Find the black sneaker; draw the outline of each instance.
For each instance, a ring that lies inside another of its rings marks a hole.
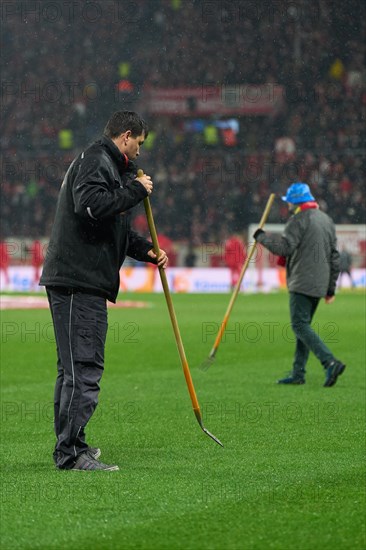
[[[291,374],[291,375],[277,381],[278,384],[299,385],[305,384],[305,379],[302,377],[296,376]]]
[[[93,459],[97,460],[101,455],[101,451],[100,448],[98,448],[88,447],[87,452],[91,455]]]
[[[326,387],[330,387],[334,385],[336,383],[338,376],[342,374],[346,367],[343,363],[337,360],[333,360],[330,364],[326,369],[326,377],[325,382],[323,386]]]
[[[84,471],[95,471],[99,470],[104,471],[115,471],[119,470],[118,465],[107,465],[100,462],[92,457],[89,452],[85,452],[80,455],[77,459],[75,464],[71,470]]]

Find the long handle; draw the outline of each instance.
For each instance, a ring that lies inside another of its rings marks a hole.
[[[214,344],[209,356],[210,358],[214,357],[221,341],[227,325],[229,317],[238,294],[240,290],[241,285],[244,275],[256,249],[257,245],[255,240],[251,245],[246,259],[244,263],[238,280],[232,295],[219,330]],[[272,193],[269,197],[264,211],[258,227],[261,230],[265,224],[272,206],[275,196],[276,195]]]
[[[199,405],[193,384],[181,337],[179,328],[174,308],[171,297],[165,270],[159,266],[159,272],[169,312],[178,349],[179,354],[192,403],[195,414],[200,414],[200,409]],[[152,214],[151,206],[148,196],[144,200],[144,205],[153,244],[154,251],[158,258],[160,250],[154,220]]]
[[[164,268],[158,267],[166,301],[171,321],[180,358],[186,382],[190,396],[194,412],[197,420],[202,430],[217,443],[221,446],[223,446],[219,439],[206,429],[203,424],[202,417],[197,397],[185,353],[175,312],[170,293],[166,274]],[[160,254],[160,249],[156,230],[151,208],[149,197],[144,198],[144,205],[153,245],[154,252],[158,258]],[[144,171],[138,170],[138,176],[142,176]]]

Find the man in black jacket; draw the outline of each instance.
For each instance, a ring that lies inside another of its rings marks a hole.
[[[339,272],[339,254],[336,241],[335,227],[329,216],[321,212],[306,183],[295,183],[289,187],[286,195],[281,199],[287,202],[293,214],[287,223],[283,235],[270,235],[260,229],[255,232],[254,239],[276,255],[280,256],[286,268],[287,284],[290,295],[290,311],[292,328],[296,337],[296,347],[292,373],[277,382],[283,384],[305,384],[305,367],[311,350],[325,368],[325,387],[334,386],[338,377],[345,370],[345,365],[334,357],[332,353],[321,339],[311,327],[311,322],[321,297],[328,304],[334,301],[336,283]]]
[[[165,252],[161,249],[159,259],[153,252],[152,243],[130,229],[130,210],[153,191],[153,182],[149,176],[136,177],[137,169],[132,161],[139,155],[139,150],[148,134],[147,124],[135,112],[117,111],[108,121],[102,137],[83,152],[72,162],[61,186],[54,223],[40,283],[46,287],[56,338],[58,360],[57,365],[58,370],[54,398],[54,423],[57,440],[53,456],[57,467],[61,469],[86,470],[118,470],[118,466],[104,464],[98,461],[101,449],[90,447],[86,443],[84,430],[97,405],[100,381],[104,367],[104,350],[107,328],[107,314],[106,299],[115,303],[119,288],[119,270],[126,256],[142,261],[154,263],[165,268],[168,260]]]

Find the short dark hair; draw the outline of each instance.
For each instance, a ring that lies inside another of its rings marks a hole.
[[[117,111],[112,115],[108,121],[104,130],[104,134],[108,137],[112,139],[117,137],[123,133],[129,130],[131,131],[131,134],[133,138],[140,136],[143,132],[145,135],[145,140],[148,135],[148,127],[146,122],[136,112],[130,111]]]

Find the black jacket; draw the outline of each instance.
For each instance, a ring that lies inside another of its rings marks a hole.
[[[143,185],[134,179],[136,173],[134,164],[120,152],[112,140],[104,136],[77,157],[70,166],[66,174],[60,190],[54,223],[40,282],[41,285],[77,288],[103,295],[114,303],[119,290],[119,271],[126,255],[138,260],[156,263],[146,253],[153,248],[151,243],[130,229],[130,210],[148,195]]]

